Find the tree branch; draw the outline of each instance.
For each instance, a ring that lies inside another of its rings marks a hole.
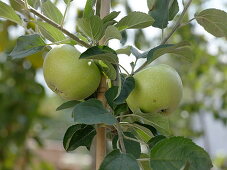
[[[169,39],[173,34],[180,26],[183,18],[186,13],[186,12],[192,1],[193,0],[189,0],[187,4],[185,6],[180,16],[176,22],[173,28],[169,34],[164,38],[160,44],[160,45],[164,45]],[[145,67],[147,66],[148,62],[147,60],[146,62],[139,67],[135,72],[135,73],[140,71],[141,70]]]
[[[87,48],[89,48],[92,46],[83,41],[78,38],[75,34],[71,33],[65,29],[60,25],[50,19],[44,15],[40,13],[35,9],[30,6],[28,6],[28,8],[29,12],[30,12],[37,16],[43,20],[56,28],[60,30],[65,34],[77,42],[81,45]],[[19,4],[24,5],[25,5],[24,1],[20,0],[16,0]]]

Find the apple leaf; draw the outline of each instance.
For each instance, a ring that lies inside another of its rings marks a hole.
[[[115,27],[115,26],[111,25],[107,27],[105,31],[105,33],[103,37],[105,43],[112,39],[116,39],[121,40],[122,38],[120,31]]]
[[[139,162],[140,166],[142,169],[140,170],[151,170],[150,163],[150,161],[149,160],[147,161],[141,161]],[[141,152],[140,158],[144,159],[142,158],[150,159],[148,158],[150,158],[148,154],[142,153]]]
[[[135,119],[138,121],[142,123],[147,124],[153,126],[156,130],[157,128],[157,131],[164,135],[170,135],[170,130],[168,117],[166,117],[166,116],[159,113],[143,113],[139,110],[134,113],[135,114],[139,116]]]
[[[130,56],[131,52],[131,46],[128,46],[121,48],[117,50],[116,51],[117,54],[125,54],[129,56]]]
[[[36,23],[38,26],[41,33],[44,37],[52,42],[54,42],[66,40],[66,38],[62,32],[56,28],[49,24],[45,22],[37,21],[36,22]]]
[[[149,26],[151,26],[154,21],[154,19],[152,17],[145,13],[139,12],[130,12],[130,13],[119,21],[116,25],[117,28],[121,31],[127,29],[138,29],[145,28]]]
[[[125,144],[126,153],[128,153],[132,155],[136,158],[139,158],[141,153],[141,150],[140,143],[139,143],[135,141],[123,138],[124,146]],[[118,137],[118,135],[116,135],[113,139],[112,141],[113,149],[117,149]],[[136,139],[136,138],[132,133],[128,132],[124,132],[124,135],[131,138]]]
[[[114,103],[119,104],[120,104],[124,103],[127,98],[135,87],[135,80],[132,76],[128,76],[130,77],[127,77],[123,83],[119,96],[114,100]]]
[[[152,10],[154,8],[155,2],[157,0],[147,0],[147,6],[149,10]]]
[[[90,125],[75,124],[77,125],[70,126],[67,130],[64,136],[63,141],[63,145],[66,151],[72,151],[74,150],[80,146],[85,146],[89,149],[91,145],[93,139],[96,134],[96,131],[94,127]]]
[[[72,0],[64,0],[65,4],[69,4],[67,3],[74,1]]]
[[[179,10],[179,8],[177,0],[170,1],[168,0],[157,0],[159,1],[148,0],[148,5],[150,12],[149,10],[149,15],[153,17],[155,21],[152,26],[162,29],[166,28],[168,24],[168,21],[171,21],[175,17]],[[173,4],[170,4],[171,3]]]
[[[147,142],[154,136],[152,132],[148,128],[138,124],[134,123],[133,123],[131,127],[133,128],[136,133],[137,138],[138,137],[143,141]],[[127,124],[126,125],[127,127]]]
[[[190,60],[191,59],[193,55],[191,50],[190,45],[188,42],[180,42],[182,43],[174,44],[168,44],[160,45],[150,50],[149,51],[142,54],[142,57],[146,57],[148,62],[149,63],[150,63],[159,57],[167,53],[176,54],[174,55],[181,56]]]
[[[197,15],[195,15],[195,17],[198,23],[208,32],[213,35],[217,37],[227,37],[227,25],[226,27],[227,19],[227,13],[224,11],[212,8],[211,9],[207,9],[202,11]]]
[[[56,111],[67,109],[73,107],[78,104],[80,103],[80,101],[74,100],[70,101],[68,101],[62,104],[58,107],[57,107]]]
[[[97,124],[104,123],[110,125],[112,125],[116,123],[117,121],[115,117],[108,111],[107,111],[99,100],[95,99],[90,99],[86,101],[76,105],[73,111],[74,119],[74,120],[76,123],[85,124]]]
[[[31,35],[25,35],[18,38],[17,41],[16,45],[12,52],[11,51],[10,56],[14,59],[19,58],[23,58],[30,55],[34,54],[42,50],[46,45],[42,38],[37,34],[33,34]]]
[[[94,9],[93,8],[95,4],[95,0],[87,0],[86,3],[84,10],[83,15],[84,18],[88,17],[88,18],[94,15]]]
[[[28,4],[32,7],[36,9],[40,6],[40,1],[38,0],[27,0]]]
[[[115,19],[120,13],[121,12],[114,11],[112,12],[106,16],[102,19],[104,23],[106,23]]]
[[[162,29],[167,27],[169,18],[169,2],[171,1],[167,0],[157,0],[159,1],[155,1],[155,4],[153,8],[149,11],[149,15],[153,17],[155,21],[154,22],[152,26]]]
[[[155,136],[159,135],[157,131],[153,126],[139,122],[135,121],[137,122],[134,122],[134,123],[144,127],[150,130],[154,136]]]
[[[61,24],[62,20],[63,20],[63,16],[62,14],[56,6],[57,5],[55,5],[49,0],[46,1],[42,3],[42,8],[43,14],[55,22],[59,24]]]
[[[99,60],[100,61],[96,62],[96,64],[103,73],[111,80],[115,80],[117,76],[117,74],[116,70],[113,65],[114,64],[112,64],[108,62],[106,62]]]
[[[152,169],[155,170],[165,169],[172,170],[178,170],[182,168],[187,164],[189,164],[188,166],[188,170],[206,170],[211,169],[212,165],[211,158],[210,160],[209,156],[205,150],[199,146],[192,142],[192,141],[193,140],[182,137],[169,137],[171,138],[164,139],[154,145],[150,152],[150,164]]]
[[[170,21],[174,19],[174,18],[177,14],[179,12],[179,8],[178,1],[177,0],[173,0],[172,4],[170,5],[169,12],[169,16],[168,20]]]
[[[167,138],[166,137],[162,135],[158,135],[150,139],[147,143],[148,144],[150,149],[152,149],[155,145],[156,144],[162,140]]]
[[[102,61],[111,63],[116,64],[118,63],[118,58],[116,52],[112,49],[107,46],[95,46],[93,47],[92,47],[88,49],[80,55],[80,59],[93,59],[102,60]]]
[[[114,100],[118,93],[118,87],[116,86],[112,86],[112,87],[108,89],[105,93],[105,97],[109,105],[112,109],[115,109],[117,105],[114,103]]]
[[[12,7],[1,1],[0,2],[0,18],[3,18],[11,21],[16,23],[20,25],[22,25],[22,21],[18,15],[16,13]]]
[[[81,31],[88,37],[95,41],[95,40],[97,41],[101,39],[104,33],[104,26],[103,22],[100,17],[99,17],[95,15],[94,16],[83,18],[79,18],[77,21],[78,26],[80,30]]]
[[[105,158],[101,165],[99,170],[140,170],[140,168],[135,158],[130,154],[126,153],[122,153],[118,150],[114,150],[108,154]]]

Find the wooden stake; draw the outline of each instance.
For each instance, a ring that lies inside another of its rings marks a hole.
[[[105,127],[100,127],[100,125],[98,125],[96,131],[97,132],[96,139],[96,170],[98,170],[106,154],[106,131]],[[103,75],[102,77],[99,88],[98,87],[98,92],[97,99],[99,99],[103,104],[106,108],[106,104],[105,93],[107,89],[107,86],[106,79]],[[100,0],[101,2],[100,13],[100,17],[103,18],[107,15],[109,14],[110,10],[110,0]],[[103,40],[101,39],[99,42],[100,45],[105,45]]]

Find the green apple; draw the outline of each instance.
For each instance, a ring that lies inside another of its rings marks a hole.
[[[100,82],[101,76],[99,69],[93,61],[85,59],[79,59],[80,53],[77,49],[72,46],[68,45],[58,45],[50,50],[46,56],[44,62],[43,67],[44,77],[47,84],[50,89],[62,97],[69,100],[80,100],[85,98],[91,95],[98,87]]]
[[[135,87],[129,96],[126,101],[130,109],[134,112],[139,109],[144,112],[153,113],[161,112],[167,114],[173,112],[177,107],[181,101],[183,88],[181,79],[176,70],[169,66],[164,64],[159,64],[161,65],[152,66],[143,70],[139,72],[134,75],[135,83]]]

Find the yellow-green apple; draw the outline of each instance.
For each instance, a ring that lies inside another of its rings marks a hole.
[[[99,69],[93,61],[86,59],[79,59],[80,53],[75,47],[68,45],[58,45],[50,50],[47,54],[44,61],[43,67],[44,77],[46,82],[50,89],[62,97],[69,100],[80,100],[85,98],[91,95],[98,87],[100,82],[101,76]]]
[[[181,79],[179,75],[176,70],[169,66],[164,64],[159,64],[161,65],[152,66],[145,69],[139,72],[134,75],[135,83],[135,87],[129,96],[126,101],[130,109],[134,112],[139,109],[144,112],[155,113],[160,112],[168,114],[174,111],[177,107],[181,101],[183,88]]]

